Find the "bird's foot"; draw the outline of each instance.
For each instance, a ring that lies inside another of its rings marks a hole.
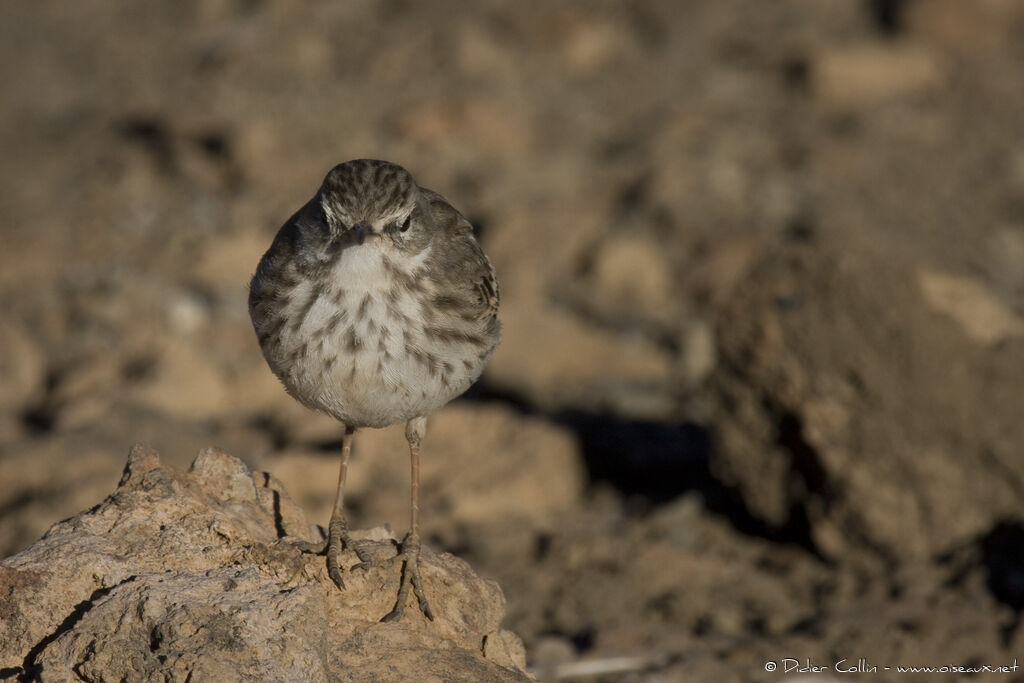
[[[434,621],[434,616],[424,593],[419,567],[420,545],[419,537],[410,534],[403,540],[401,551],[393,560],[402,560],[402,569],[401,582],[395,606],[392,611],[381,619],[382,622],[393,622],[399,620],[403,615],[409,592],[411,588],[416,596],[420,609],[429,620]]]
[[[339,562],[339,555],[343,547],[352,550],[357,556],[360,562],[352,566],[349,570],[358,569],[367,569],[373,566],[374,562],[370,554],[362,545],[355,542],[348,533],[347,525],[344,520],[332,520],[329,526],[328,537],[318,542],[299,541],[293,545],[302,552],[318,555],[326,554],[328,573],[332,580],[339,589],[344,590],[345,586]]]

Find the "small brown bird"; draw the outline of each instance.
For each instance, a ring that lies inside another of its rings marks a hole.
[[[284,224],[260,263],[250,285],[249,312],[265,358],[290,395],[308,407],[335,417],[345,425],[336,497],[326,541],[299,545],[306,552],[326,553],[329,576],[340,589],[345,588],[337,557],[343,546],[352,549],[361,561],[352,569],[371,566],[371,556],[350,538],[343,503],[347,468],[355,434],[362,427],[379,428],[405,421],[411,460],[411,527],[401,546],[402,576],[396,606],[383,620],[400,618],[411,587],[425,616],[433,620],[418,568],[420,545],[418,522],[419,451],[429,415],[463,392],[480,376],[500,337],[498,286],[493,269],[474,237],[471,224],[438,193],[419,187],[407,170],[390,162],[363,159],[343,163],[330,170],[316,195]]]

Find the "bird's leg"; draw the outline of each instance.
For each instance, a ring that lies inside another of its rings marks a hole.
[[[346,426],[343,442],[335,502],[329,524],[327,540],[317,543],[302,542],[297,545],[302,551],[320,554],[326,549],[328,573],[333,582],[341,589],[345,588],[338,560],[338,556],[343,547],[347,547],[355,551],[360,560],[358,567],[368,568],[372,563],[372,559],[364,549],[354,544],[349,536],[347,521],[344,512],[344,489],[352,446],[355,434],[355,428]]]
[[[417,417],[408,422],[406,428],[406,437],[409,444],[411,467],[411,512],[410,531],[403,541],[399,556],[403,559],[401,582],[396,604],[393,610],[380,621],[388,622],[397,620],[403,615],[410,587],[415,594],[422,612],[431,621],[434,617],[424,592],[418,564],[420,551],[420,542],[418,525],[419,509],[419,455],[420,445],[426,430],[426,417]]]

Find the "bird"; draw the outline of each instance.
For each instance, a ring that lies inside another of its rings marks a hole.
[[[373,566],[371,555],[350,537],[344,506],[344,484],[357,431],[404,423],[411,464],[410,527],[400,546],[402,574],[395,606],[381,621],[401,619],[411,588],[425,617],[434,619],[420,576],[419,495],[420,450],[429,416],[470,387],[479,378],[500,340],[499,289],[494,269],[475,237],[472,224],[441,195],[418,185],[411,173],[398,164],[374,159],[359,159],[337,164],[327,174],[316,194],[286,221],[259,262],[250,285],[248,309],[265,360],[289,394],[305,406],[337,419],[344,427],[335,500],[325,540],[317,543],[303,541],[296,544],[301,551],[326,555],[328,575],[340,591],[346,588],[338,558],[343,547],[353,550],[360,561],[347,571]]]

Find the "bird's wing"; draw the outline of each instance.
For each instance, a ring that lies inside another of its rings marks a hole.
[[[497,324],[497,316],[500,300],[500,291],[493,266],[475,239],[472,224],[439,193],[424,189],[423,193],[429,205],[438,233],[445,236],[445,246],[437,256],[453,290],[461,293],[463,298],[472,299],[474,312],[483,319]]]

